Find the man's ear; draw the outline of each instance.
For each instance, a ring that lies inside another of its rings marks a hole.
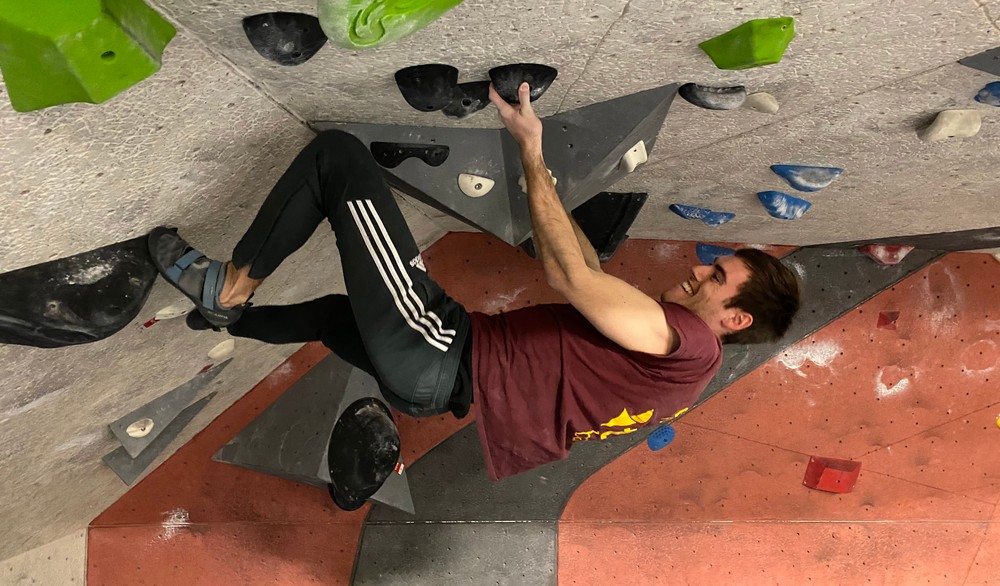
[[[734,307],[735,308],[730,308],[733,312],[723,320],[723,325],[728,329],[733,332],[739,331],[747,328],[751,326],[753,322],[753,316],[747,312]]]

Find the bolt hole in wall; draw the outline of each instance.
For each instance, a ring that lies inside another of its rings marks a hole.
[[[101,59],[109,62],[114,60],[116,56],[115,52],[110,50],[101,54]]]

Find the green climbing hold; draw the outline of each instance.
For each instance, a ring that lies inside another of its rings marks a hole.
[[[101,103],[159,70],[164,47],[176,34],[175,28],[140,0],[31,0],[0,0],[0,64],[10,101],[15,110],[23,112],[71,102]]]
[[[333,42],[345,48],[370,48],[394,42],[420,29],[463,1],[461,0],[318,0],[318,15],[322,29]]]
[[[756,67],[776,63],[781,60],[788,45],[795,36],[793,17],[776,18],[751,20],[725,33],[703,42],[699,45],[712,60],[719,69],[736,70]]]

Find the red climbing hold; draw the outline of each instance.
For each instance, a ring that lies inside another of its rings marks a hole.
[[[860,472],[861,462],[816,456],[811,456],[803,482],[806,487],[829,492],[840,493],[846,493],[852,490]]]
[[[877,262],[884,265],[895,265],[902,261],[914,248],[913,246],[885,245],[870,244],[860,246],[859,250]]]
[[[884,311],[879,313],[877,324],[877,328],[880,329],[896,330],[896,321],[899,316],[899,312],[895,311],[887,312]]]

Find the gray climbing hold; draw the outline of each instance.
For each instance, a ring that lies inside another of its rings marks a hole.
[[[743,104],[747,96],[745,86],[717,87],[704,86],[693,83],[688,83],[681,86],[678,91],[682,98],[696,106],[707,109],[716,110],[730,110],[738,108]]]

